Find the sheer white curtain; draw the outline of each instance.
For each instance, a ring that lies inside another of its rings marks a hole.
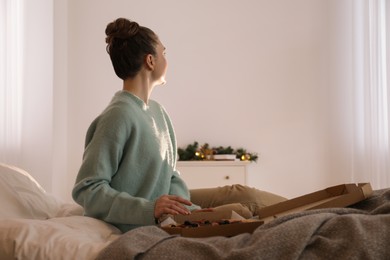
[[[0,13],[0,53],[1,57],[0,62],[0,161],[12,164],[18,164],[21,152],[22,107],[23,64],[23,4],[21,0],[1,0]]]
[[[353,2],[354,6],[354,95],[354,121],[353,174],[352,178],[356,181],[369,181],[375,189],[381,188],[390,187],[390,166],[389,119],[390,105],[388,77],[389,57],[387,46],[389,46],[389,35],[387,35],[386,28],[390,25],[388,22],[390,15],[386,10],[386,0],[357,0]]]
[[[53,110],[53,40],[53,0],[0,0],[0,97],[0,161],[18,166],[26,170],[37,179],[46,190],[51,191],[53,184]]]

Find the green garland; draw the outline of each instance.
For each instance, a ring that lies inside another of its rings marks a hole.
[[[251,153],[246,151],[245,149],[241,148],[235,150],[231,146],[223,147],[224,146],[214,147],[210,148],[209,144],[207,143],[199,147],[199,143],[195,141],[193,144],[189,144],[186,148],[178,148],[179,161],[207,160],[210,155],[211,159],[213,155],[220,154],[235,154],[237,159],[244,161],[250,161],[257,162],[258,157],[257,153]]]

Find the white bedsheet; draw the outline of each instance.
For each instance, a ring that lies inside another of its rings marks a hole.
[[[52,218],[47,220],[33,219],[0,219],[0,259],[59,259],[94,259],[100,250],[120,236],[120,232],[117,228],[102,221],[93,218],[82,216],[68,216]]]

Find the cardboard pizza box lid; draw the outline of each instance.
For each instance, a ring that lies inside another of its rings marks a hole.
[[[372,189],[370,183],[360,183],[356,184],[343,184],[334,186],[321,190],[298,197],[272,205],[263,208],[259,210],[259,219],[265,222],[268,222],[275,218],[290,214],[312,209],[330,208],[335,207],[346,207],[352,205],[369,197],[372,193]]]

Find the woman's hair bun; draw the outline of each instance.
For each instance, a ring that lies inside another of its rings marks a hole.
[[[140,27],[138,23],[133,21],[131,21],[125,18],[119,18],[114,21],[108,24],[105,31],[107,37],[106,38],[106,43],[111,44],[114,39],[119,39],[124,40],[132,37],[138,33]]]
[[[105,31],[106,35],[105,41],[107,42],[106,51],[110,56],[116,75],[123,80],[135,77],[142,67],[144,63],[145,56],[149,54],[156,55],[156,47],[159,43],[158,36],[150,29],[140,25],[136,22],[123,18],[118,18],[108,24]]]

